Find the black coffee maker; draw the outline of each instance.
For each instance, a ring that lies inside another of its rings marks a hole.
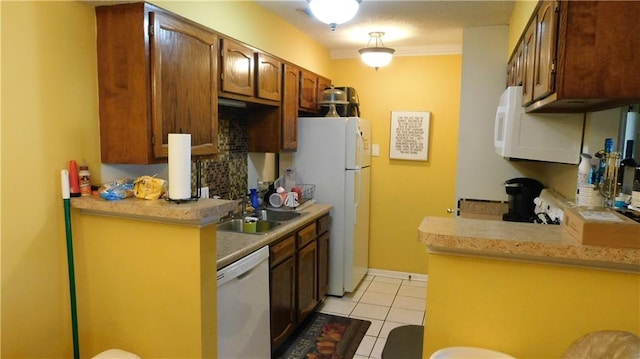
[[[508,195],[509,212],[503,214],[503,221],[524,222],[531,222],[535,215],[535,206],[534,199],[539,196],[545,185],[535,179],[520,177],[507,180],[504,184],[506,192]]]

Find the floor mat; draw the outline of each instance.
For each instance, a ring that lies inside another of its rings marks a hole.
[[[312,313],[302,326],[300,331],[285,342],[277,352],[273,354],[273,359],[349,359],[353,358],[357,350],[371,323],[368,321],[331,315],[323,313]]]

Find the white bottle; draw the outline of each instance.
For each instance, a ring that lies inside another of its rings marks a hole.
[[[582,153],[581,156],[579,165],[578,170],[578,177],[577,181],[578,187],[582,185],[586,185],[590,183],[591,163],[590,163],[592,156],[586,153]]]

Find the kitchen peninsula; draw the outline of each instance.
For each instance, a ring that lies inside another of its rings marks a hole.
[[[561,226],[456,218],[426,217],[418,227],[419,241],[427,245],[429,274],[427,296],[424,349],[423,357],[427,357],[437,349],[449,346],[477,346],[501,351],[522,359],[559,358],[572,341],[591,331],[611,329],[640,333],[640,249],[583,245],[564,235]]]
[[[108,348],[118,348],[133,352],[142,357],[215,357],[217,328],[216,323],[216,221],[237,207],[236,201],[205,199],[180,204],[163,200],[143,200],[132,198],[115,201],[107,201],[97,197],[72,198],[77,303],[81,357],[89,357]]]
[[[232,262],[328,213],[332,206],[310,203],[301,210],[301,215],[265,235],[254,235],[218,232],[216,223],[224,216],[238,207],[236,201],[205,199],[179,204],[162,200],[149,201],[132,198],[116,201],[108,201],[95,197],[72,198],[75,264],[81,357],[88,357],[110,347],[123,349],[147,358],[158,357],[215,357],[217,332],[216,323],[217,294],[216,281],[216,270]]]

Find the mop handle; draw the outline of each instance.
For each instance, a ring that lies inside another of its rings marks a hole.
[[[73,341],[74,359],[80,359],[78,334],[77,311],[74,265],[73,253],[70,202],[70,196],[69,173],[67,170],[62,170],[61,175],[62,195],[64,206],[66,235],[67,255],[69,279],[71,309],[72,329]]]

